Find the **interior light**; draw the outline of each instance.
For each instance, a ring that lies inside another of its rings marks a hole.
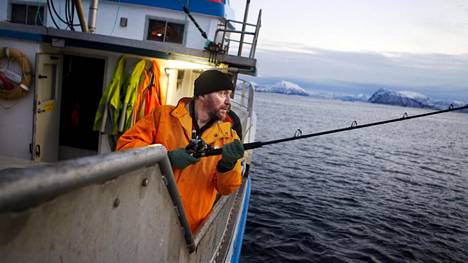
[[[166,68],[171,69],[207,69],[212,68],[212,66],[203,64],[199,64],[191,62],[175,60],[168,60],[166,66]]]

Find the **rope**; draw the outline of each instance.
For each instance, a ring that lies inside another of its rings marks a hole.
[[[176,0],[179,4],[180,5],[181,5],[184,12],[190,19],[194,24],[201,34],[204,39],[208,40],[206,32],[203,31],[203,30],[192,15],[191,15],[190,11],[186,6],[185,4],[181,3],[181,1],[180,0]]]

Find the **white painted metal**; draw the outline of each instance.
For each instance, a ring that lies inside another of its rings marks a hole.
[[[90,33],[95,33],[96,29],[96,20],[99,2],[99,0],[91,0],[91,2],[89,8],[89,9],[88,28]]]
[[[149,147],[77,159],[32,169],[7,171],[0,172],[2,190],[0,194],[0,255],[2,262],[209,262],[216,254],[222,258],[231,236],[239,206],[234,203],[242,196],[243,186],[234,194],[224,197],[215,206],[211,215],[204,223],[206,230],[196,235],[196,250],[191,253],[187,245],[178,216],[182,211],[176,211],[167,183],[173,179],[165,149],[160,144]]]
[[[53,162],[58,160],[59,129],[60,121],[60,105],[61,81],[63,61],[62,55],[52,54],[38,54],[36,61],[36,74],[35,81],[36,85],[35,94],[34,125],[32,155],[34,160],[46,162]]]
[[[25,159],[31,159],[29,147],[32,142],[33,105],[34,91],[34,87],[32,87],[30,91],[23,97],[12,101],[0,99],[0,155],[7,156],[14,158]],[[33,72],[35,72],[35,55],[39,48],[39,44],[25,41],[21,41],[10,39],[0,39],[0,47],[15,47],[25,54],[26,57],[31,61],[33,68]]]
[[[138,40],[146,40],[146,35],[147,19],[150,17],[166,19],[179,22],[183,24],[185,23],[186,37],[184,46],[190,48],[203,49],[205,45],[205,40],[193,23],[186,19],[185,15],[182,11],[178,11],[141,5],[129,4],[107,1],[101,1],[99,4],[99,11],[96,17],[96,33],[98,34],[121,37]],[[215,31],[220,18],[196,13],[192,13],[192,15],[207,34],[209,39],[213,40]],[[8,20],[9,15],[9,7],[10,1],[0,1],[0,21]],[[54,1],[57,11],[61,17],[65,17],[64,9],[64,0],[60,1]],[[89,1],[82,1],[84,9],[84,17],[89,17],[89,7],[93,4]],[[52,20],[48,12],[44,14],[47,27],[55,28]],[[121,17],[127,18],[129,24],[125,27],[121,27],[119,23]],[[68,27],[55,17],[55,19],[58,25],[62,30]],[[47,5],[46,0],[36,0],[32,3],[37,4]],[[79,23],[78,17],[75,12],[75,23]],[[30,4],[31,1],[24,1]],[[75,28],[79,30],[79,26]]]

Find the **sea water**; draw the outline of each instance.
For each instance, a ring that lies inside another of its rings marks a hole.
[[[267,146],[255,150],[250,173],[252,181],[252,193],[240,262],[468,262],[468,113],[445,113],[439,115]],[[293,136],[298,128],[305,134],[350,126],[354,120],[360,124],[402,117],[405,112],[410,116],[427,112],[431,110],[363,103],[358,103],[265,93],[257,93],[255,106],[257,117],[257,140],[264,141]]]

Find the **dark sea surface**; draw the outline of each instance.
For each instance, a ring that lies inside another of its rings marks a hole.
[[[248,217],[242,251],[241,262],[468,262],[468,113],[445,113],[423,118],[268,146],[255,150],[250,175],[252,179],[252,191]],[[360,124],[401,117],[405,111],[409,115],[424,113],[430,110],[361,103],[357,103],[264,93],[257,93],[255,105],[257,116],[257,140],[264,141],[293,136],[296,129],[301,129],[304,134],[350,126],[354,119]]]

